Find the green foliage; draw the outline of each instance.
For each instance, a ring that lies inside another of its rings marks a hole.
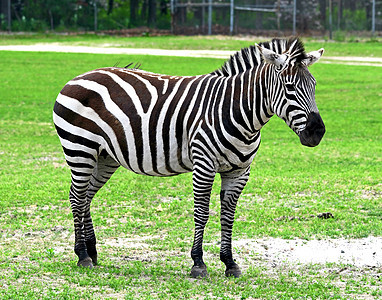
[[[12,31],[43,31],[47,29],[56,29],[61,26],[63,28],[73,26],[73,21],[75,20],[75,16],[80,8],[76,6],[77,1],[71,0],[64,0],[60,1],[50,0],[47,1],[38,0],[34,1],[22,1],[16,18],[12,21]],[[74,11],[76,7],[77,11]]]
[[[94,199],[92,213],[99,244],[99,266],[92,270],[77,268],[73,251],[73,227],[68,195],[70,176],[51,120],[52,108],[56,96],[65,83],[76,75],[100,67],[139,60],[145,70],[176,75],[192,75],[210,72],[222,64],[224,60],[196,58],[81,54],[2,52],[0,62],[1,98],[0,106],[0,299],[74,299],[117,298],[134,299],[205,298],[234,299],[238,298],[283,299],[341,299],[369,297],[381,297],[381,277],[373,270],[340,265],[277,265],[272,267],[253,253],[240,253],[240,247],[234,249],[244,269],[243,278],[223,278],[224,267],[219,261],[219,177],[214,185],[210,218],[206,231],[205,255],[209,268],[210,278],[195,280],[188,277],[191,260],[189,256],[193,228],[192,179],[190,174],[167,178],[139,176],[120,169]],[[262,132],[263,141],[253,166],[250,180],[239,202],[234,229],[234,241],[264,237],[303,238],[382,236],[381,175],[381,89],[382,75],[380,68],[318,63],[310,69],[317,80],[317,103],[327,128],[323,141],[317,148],[302,147],[294,133],[277,117],[272,118]],[[331,43],[333,51],[351,52],[352,45]],[[334,215],[334,219],[322,220],[308,216],[327,211]],[[378,52],[379,43],[368,43],[370,53]],[[307,48],[312,50],[320,46],[312,43]]]
[[[115,5],[114,9],[108,14],[107,10],[100,7],[98,15],[98,29],[101,30],[120,29],[124,29],[129,28],[130,21],[129,16],[130,10],[128,1],[122,1],[114,1]]]
[[[63,0],[59,1],[53,0],[42,0],[26,1],[22,0],[13,5],[12,22],[12,31],[35,31],[40,32],[48,30],[57,31],[61,31],[94,30],[94,0],[86,0],[82,1],[70,0]],[[130,1],[118,0],[114,0],[113,5],[109,11],[108,1],[97,1],[97,30],[108,30],[125,29],[130,27],[147,26],[147,12],[148,7],[141,1],[137,1],[137,17],[136,24],[131,24],[130,19]],[[158,6],[155,16],[157,22],[156,27],[160,29],[170,29],[170,16],[169,11]],[[0,21],[0,29],[7,30],[7,22],[2,14]],[[166,1],[162,1],[166,6]]]
[[[19,0],[12,2],[12,31],[35,31],[40,32],[48,30],[57,31],[88,31],[94,29],[94,4],[97,3],[98,19],[98,30],[115,30],[145,26],[161,29],[171,29],[170,0],[142,1],[134,0],[115,0],[111,1],[89,0],[78,1],[74,0]],[[239,31],[268,30],[292,30],[292,6],[290,0],[284,0],[278,3],[281,4],[280,17],[280,29],[277,28],[277,15],[273,12],[252,12],[240,10],[235,10],[235,24]],[[340,3],[343,8],[342,13],[338,13],[339,7],[338,3],[334,2],[332,16],[334,29],[349,31],[357,30],[361,31],[370,30],[371,20],[371,8],[370,1],[364,0],[351,5],[349,0]],[[300,33],[309,30],[329,29],[329,14],[328,1],[297,1],[297,27]],[[207,13],[204,13],[204,23],[202,17],[201,7],[195,7],[177,8],[174,15],[177,25],[181,26],[198,27],[207,23]],[[212,23],[228,29],[230,22],[229,7],[214,6],[212,13]],[[320,18],[319,2],[326,7],[326,21]],[[0,30],[7,30],[7,22],[2,14],[0,18]],[[155,2],[154,13],[150,16],[149,4]],[[131,8],[135,6],[135,19],[131,20]],[[241,1],[236,1],[236,5],[246,5]],[[268,3],[268,8],[272,8],[272,4]]]
[[[335,31],[333,36],[333,40],[339,42],[345,42],[346,38],[346,33],[342,31],[338,30],[339,31]]]
[[[366,12],[367,11],[363,8],[364,9],[360,9],[353,11],[347,9],[343,11],[344,28],[347,30],[367,30],[370,25],[367,19]]]

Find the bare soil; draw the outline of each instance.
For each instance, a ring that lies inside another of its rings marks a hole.
[[[101,47],[75,46],[62,45],[58,43],[51,43],[47,44],[39,43],[40,44],[28,45],[6,45],[0,46],[0,50],[11,51],[30,51],[53,52],[80,53],[118,54],[141,55],[177,56],[180,57],[203,57],[227,59],[237,51],[217,50],[177,50],[155,49],[143,48],[145,49],[131,48],[123,48],[113,47],[110,45],[105,45]],[[358,65],[382,67],[382,58],[374,57],[337,57],[323,56],[320,61],[324,63],[339,63],[349,65]]]

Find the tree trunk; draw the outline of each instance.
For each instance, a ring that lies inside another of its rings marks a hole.
[[[49,14],[50,23],[51,27],[51,30],[54,31],[54,24],[53,15],[51,10],[50,8],[48,12]]]
[[[149,27],[154,27],[156,23],[156,0],[148,0],[148,17],[147,22]]]
[[[114,0],[108,0],[108,8],[107,15],[110,15],[111,14],[113,10]]]
[[[319,4],[320,14],[320,22],[323,29],[325,32],[326,26],[326,10],[327,6],[326,4],[326,0],[320,0]]]
[[[349,8],[353,13],[356,9],[356,1],[347,1],[347,8]]]
[[[167,4],[166,0],[160,0],[160,14],[163,15],[167,15]]]
[[[143,0],[142,2],[141,15],[141,19],[144,23],[146,21],[147,15],[147,0]]]
[[[296,8],[299,13],[297,14],[297,18],[296,22],[298,25],[298,27],[302,33],[306,32],[309,27],[309,25],[306,17],[305,14],[303,2],[303,0],[297,0],[296,3]]]
[[[337,30],[341,30],[341,24],[343,13],[343,1],[339,0],[338,1],[338,14],[337,19],[338,17],[337,24],[338,22],[337,27],[338,27]]]
[[[138,22],[137,23],[138,9],[139,1],[137,0],[130,0],[130,14],[129,27],[131,28],[136,27]]]
[[[263,13],[261,12],[256,12],[254,13],[255,25],[255,29],[257,30],[261,30],[263,29],[262,26]],[[259,5],[259,1],[257,0],[256,1],[255,5]],[[245,11],[244,13],[246,13]]]

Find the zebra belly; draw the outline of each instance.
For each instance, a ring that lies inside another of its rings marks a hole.
[[[158,176],[162,177],[173,176],[181,174],[190,172],[192,171],[192,167],[187,169],[183,167],[176,161],[171,161],[171,165],[177,168],[173,169],[169,169],[164,159],[160,161],[159,161],[155,169],[153,166],[145,168],[144,170],[139,169],[134,169],[129,166],[125,164],[121,164],[123,167],[137,174],[152,176]]]
[[[164,144],[162,139],[155,148],[151,148],[149,142],[142,138],[143,141],[141,149],[143,151],[139,153],[136,148],[134,153],[128,154],[124,153],[124,159],[118,159],[118,162],[125,168],[138,174],[153,176],[172,176],[193,171],[192,170],[192,162],[190,156],[188,155],[189,151],[187,147],[178,145],[176,141],[165,143]],[[169,145],[169,147],[163,147],[163,144]],[[123,148],[129,149],[129,145],[127,145]],[[180,150],[183,148],[187,148],[184,150]]]

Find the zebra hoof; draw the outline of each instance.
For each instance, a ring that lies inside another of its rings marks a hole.
[[[91,256],[90,257],[94,266],[97,265],[97,260],[98,262],[97,255],[96,253],[95,255]]]
[[[77,264],[77,266],[84,267],[92,269],[93,267],[92,259],[89,257],[84,258],[86,259],[80,260]]]
[[[191,277],[196,278],[203,278],[207,276],[208,275],[207,270],[207,269],[206,265],[198,266],[194,265],[191,270]]]
[[[238,265],[236,264],[234,265],[228,269],[228,268],[226,269],[225,274],[228,277],[232,277],[232,276],[236,278],[240,277],[242,274],[240,269]]]

